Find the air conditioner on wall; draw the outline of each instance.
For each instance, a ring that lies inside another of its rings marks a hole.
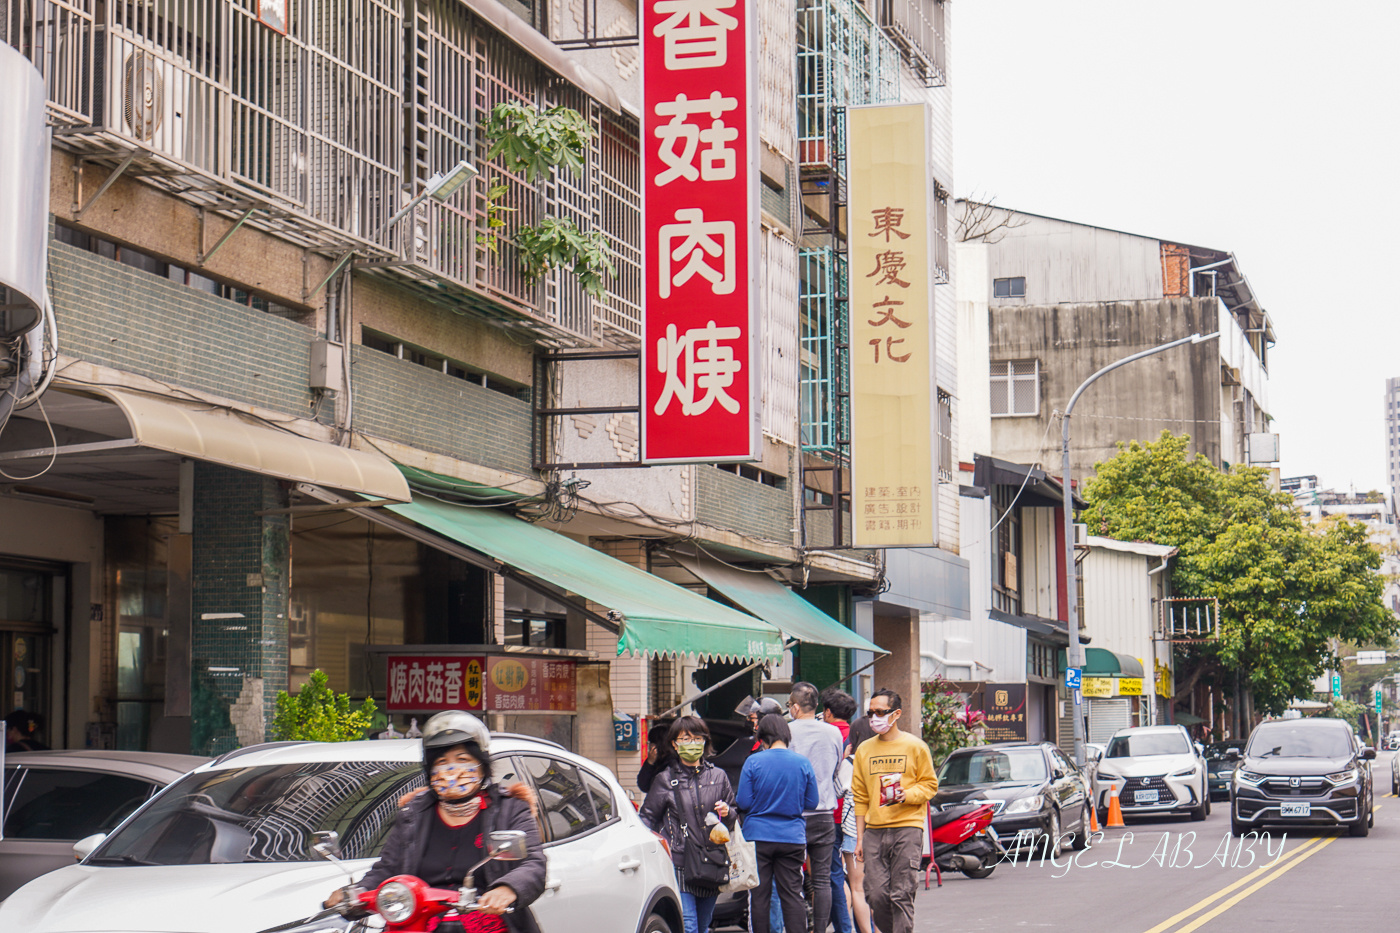
[[[193,161],[195,155],[190,144],[196,125],[192,111],[191,76],[173,59],[135,44],[119,33],[108,33],[109,41],[98,41],[96,56],[102,80],[98,90],[100,106],[93,117],[107,129],[138,141],[153,150],[182,161]]]

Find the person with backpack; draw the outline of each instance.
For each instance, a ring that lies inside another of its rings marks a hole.
[[[665,745],[672,751],[668,766],[654,777],[639,813],[644,824],[668,839],[681,897],[685,933],[708,933],[721,884],[728,880],[727,830],[735,825],[735,795],[726,773],[708,760],[713,753],[710,730],[701,718],[682,715],[670,725]]]

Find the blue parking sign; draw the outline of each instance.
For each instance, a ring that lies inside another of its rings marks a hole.
[[[1080,689],[1082,685],[1082,670],[1077,668],[1067,668],[1065,675],[1065,684],[1067,689],[1074,690]]]

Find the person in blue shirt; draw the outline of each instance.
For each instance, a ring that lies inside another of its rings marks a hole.
[[[805,907],[802,898],[802,866],[806,856],[806,822],[803,811],[815,809],[819,801],[817,781],[809,760],[787,748],[791,740],[791,731],[781,715],[769,714],[760,719],[757,736],[763,750],[751,756],[742,767],[735,804],[743,815],[744,837],[755,844],[760,884],[750,892],[750,917],[754,933],[770,933],[769,908],[775,881],[786,930],[806,930]]]

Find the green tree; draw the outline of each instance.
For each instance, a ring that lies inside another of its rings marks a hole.
[[[276,698],[276,710],[272,727],[273,737],[278,740],[321,741],[332,742],[362,739],[373,724],[377,707],[371,698],[365,698],[358,709],[351,709],[351,700],[348,694],[337,694],[328,687],[328,676],[319,669],[312,672],[310,679],[293,697],[286,691],[279,691]]]
[[[1237,671],[1260,710],[1279,714],[1291,698],[1312,695],[1312,682],[1332,660],[1331,640],[1386,641],[1397,631],[1397,620],[1384,606],[1380,556],[1362,524],[1333,518],[1315,525],[1306,522],[1289,497],[1271,491],[1265,469],[1240,466],[1223,473],[1201,456],[1187,457],[1189,438],[1164,432],[1156,442],[1125,444],[1113,459],[1097,465],[1097,475],[1085,487],[1085,521],[1098,533],[1122,540],[1145,540],[1180,548],[1172,567],[1172,584],[1177,595],[1220,599],[1220,625],[1214,641],[1185,648],[1178,656],[1177,696],[1188,694],[1201,681],[1232,691]]]

